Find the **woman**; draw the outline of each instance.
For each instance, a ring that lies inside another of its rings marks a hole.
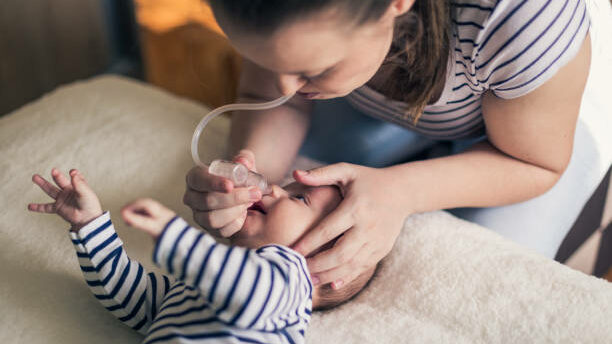
[[[333,247],[309,258],[308,262],[314,283],[330,283],[338,289],[384,257],[391,249],[407,215],[440,209],[452,209],[456,215],[474,221],[552,257],[597,182],[589,173],[589,152],[592,144],[577,119],[588,72],[590,60],[589,20],[584,0],[550,1],[505,1],[479,0],[447,2],[442,0],[286,0],[280,1],[210,0],[215,15],[234,46],[245,58],[239,93],[242,101],[264,101],[295,92],[297,96],[281,107],[258,113],[236,113],[232,118],[231,145],[236,160],[256,169],[274,182],[283,178],[303,143],[311,120],[333,123],[333,117],[347,117],[346,112],[364,113],[408,128],[412,134],[403,133],[361,148],[362,140],[344,135],[351,125],[336,128],[326,138],[312,134],[323,147],[348,141],[347,154],[375,156],[366,164],[391,166],[379,169],[358,164],[338,163],[312,170],[293,172],[297,181],[310,185],[337,184],[345,197],[339,207],[293,247],[305,256],[342,234]],[[237,188],[197,167],[189,172],[184,202],[193,209],[195,221],[221,236],[230,236],[241,228],[247,206],[261,197],[260,191]],[[453,142],[453,154],[427,160],[402,162],[439,140]],[[308,142],[304,151],[322,150]],[[355,121],[363,121],[363,116],[353,114]],[[374,138],[376,129],[363,135]]]

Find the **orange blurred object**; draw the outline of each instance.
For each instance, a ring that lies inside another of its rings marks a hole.
[[[147,81],[176,94],[200,101],[210,106],[215,107],[235,101],[241,61],[240,57],[232,47],[215,20],[209,5],[200,0],[135,0],[137,21],[140,28],[140,36],[145,75]]]

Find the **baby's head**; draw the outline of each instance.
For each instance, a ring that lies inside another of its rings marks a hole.
[[[252,248],[257,248],[271,244],[290,246],[295,243],[321,220],[338,206],[342,200],[340,190],[334,186],[309,187],[298,183],[293,183],[283,188],[273,185],[271,194],[263,196],[262,200],[249,208],[246,220],[241,230],[230,238],[232,244]],[[313,308],[318,309],[325,309],[334,307],[347,301],[363,289],[374,273],[374,268],[363,273],[352,282],[335,291],[329,284],[315,286],[313,293]],[[313,255],[322,250],[331,248],[333,241],[313,253]]]

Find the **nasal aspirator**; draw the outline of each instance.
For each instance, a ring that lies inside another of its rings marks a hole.
[[[245,165],[224,160],[215,160],[208,166],[208,172],[211,174],[224,177],[230,179],[236,187],[256,186],[261,190],[262,194],[268,194],[272,192],[266,180],[262,175],[249,170]],[[290,94],[281,97],[273,101],[262,103],[253,103],[231,104],[219,107],[213,110],[203,117],[196,128],[191,143],[191,152],[194,163],[198,166],[205,168],[207,167],[199,158],[198,149],[198,144],[200,136],[204,128],[212,119],[221,114],[228,111],[249,110],[263,110],[272,108],[281,105],[290,99],[294,94]]]

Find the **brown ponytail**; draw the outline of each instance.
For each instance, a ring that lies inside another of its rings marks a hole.
[[[405,110],[406,118],[412,118],[414,124],[417,123],[425,107],[439,92],[445,81],[448,60],[451,23],[450,4],[445,0],[416,0],[411,10],[396,20],[394,41],[391,49],[381,69],[381,77],[385,80],[379,90],[388,97],[405,102],[408,106]]]

